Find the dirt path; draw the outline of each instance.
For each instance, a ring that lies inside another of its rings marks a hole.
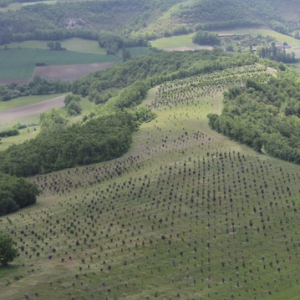
[[[64,106],[64,100],[65,96],[60,96],[55,98],[47,100],[37,103],[21,107],[0,111],[0,122],[5,121],[9,121],[25,117],[27,117],[39,114],[50,110],[53,108],[60,108]]]

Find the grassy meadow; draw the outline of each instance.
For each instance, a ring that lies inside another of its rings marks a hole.
[[[260,67],[246,67],[167,83],[150,90],[142,106],[150,107],[157,115],[156,119],[143,124],[134,135],[131,150],[121,158],[104,163],[71,169],[31,178],[42,190],[37,204],[0,219],[0,232],[8,233],[16,241],[20,256],[8,268],[0,267],[0,299],[124,299],[129,300],[148,299],[266,299],[295,300],[300,299],[299,271],[300,256],[299,229],[300,221],[298,213],[300,202],[299,189],[300,167],[256,152],[210,130],[206,116],[209,112],[220,113],[222,109],[223,90],[234,84],[240,84],[249,77],[265,79],[265,71]]]

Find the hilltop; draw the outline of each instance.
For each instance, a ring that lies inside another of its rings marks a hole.
[[[98,39],[98,30],[107,30],[123,36],[134,36],[139,35],[149,39],[157,38],[171,34],[185,34],[192,30],[201,28],[208,29],[221,29],[237,27],[244,27],[263,26],[272,28],[277,31],[284,33],[290,33],[299,28],[299,23],[295,13],[300,9],[300,4],[294,1],[266,0],[241,1],[237,0],[191,0],[187,1],[175,0],[158,1],[154,0],[149,1],[143,0],[114,0],[110,1],[65,2],[61,1],[54,4],[39,4],[23,6],[19,10],[0,13],[0,23],[2,30],[0,36],[1,45],[13,41],[20,41],[34,39],[61,39],[75,36],[90,39]]]

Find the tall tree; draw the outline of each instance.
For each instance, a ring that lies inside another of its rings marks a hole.
[[[9,262],[11,262],[17,257],[18,253],[17,249],[15,248],[15,244],[11,237],[3,234],[0,234],[0,263],[4,266],[8,265]]]

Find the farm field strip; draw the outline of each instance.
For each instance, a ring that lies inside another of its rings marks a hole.
[[[10,270],[0,270],[0,279],[6,278],[9,283],[0,280],[0,298],[19,299],[25,294],[31,297],[69,299],[81,297],[87,299],[210,299],[264,299],[276,295],[282,295],[282,300],[289,299],[282,293],[292,288],[294,292],[300,291],[298,266],[299,262],[298,228],[300,220],[296,212],[300,205],[299,191],[300,167],[268,156],[258,154],[249,148],[229,140],[208,128],[207,113],[220,113],[222,109],[222,92],[232,85],[241,85],[248,77],[265,81],[268,76],[260,66],[236,69],[167,83],[150,90],[142,106],[151,107],[157,115],[156,119],[142,125],[139,131],[134,134],[133,144],[129,152],[120,158],[109,162],[66,170],[46,175],[35,176],[31,180],[39,185],[43,193],[37,204],[0,219],[0,230],[10,234],[16,241],[21,254]]]
[[[0,74],[0,79],[19,78],[29,78],[32,76],[36,63],[44,63],[50,65],[62,65],[83,64],[100,63],[113,62],[117,62],[121,60],[115,56],[91,54],[68,51],[52,51],[48,50],[28,49],[13,49],[11,50],[0,50],[0,63],[1,67]]]
[[[34,71],[33,76],[39,76],[48,80],[72,81],[96,71],[104,70],[117,64],[117,62],[110,62],[106,63],[83,64],[76,65],[76,64],[72,65],[50,66],[36,67]]]
[[[64,40],[60,41],[63,48],[65,48],[69,51],[97,54],[102,55],[106,55],[106,51],[104,48],[100,48],[98,43],[97,41],[87,40],[79,38],[71,38]],[[43,41],[33,40],[31,41],[26,41],[18,43],[12,43],[8,45],[9,50],[10,49],[32,49],[49,50],[48,46],[46,41]],[[1,47],[4,49],[4,46]]]
[[[1,101],[0,104],[0,111],[19,107],[26,106],[32,104],[38,103],[43,101],[52,99],[63,95],[61,94],[52,94],[50,95],[38,95],[26,96],[17,98],[7,101]],[[67,94],[62,94],[65,95]]]

